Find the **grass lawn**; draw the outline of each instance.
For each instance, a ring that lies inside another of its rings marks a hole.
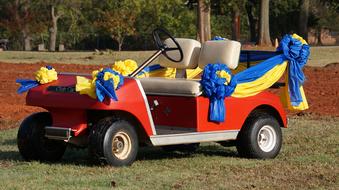
[[[111,189],[112,185],[119,189],[243,189],[338,189],[339,159],[338,141],[339,137],[339,118],[324,118],[315,120],[307,117],[290,118],[289,128],[283,130],[284,141],[282,151],[276,159],[270,160],[251,160],[238,158],[234,147],[225,148],[215,143],[203,144],[196,153],[189,155],[177,153],[167,153],[157,148],[145,148],[140,151],[138,160],[131,167],[116,168],[105,166],[90,165],[85,150],[68,149],[62,161],[58,163],[25,162],[21,159],[16,146],[16,129],[0,131],[0,174],[1,184],[0,189]]]
[[[114,63],[114,61],[118,60],[133,59],[139,62],[143,61],[152,55],[155,51],[122,51],[120,52],[116,51],[106,52],[101,55],[95,52],[39,52],[35,51],[30,52],[20,51],[5,51],[0,53],[0,61],[4,62],[15,63],[34,63],[42,61],[49,63],[61,63],[84,64],[110,64]]]
[[[13,51],[5,51],[0,53],[0,61],[4,62],[15,63],[34,63],[42,61],[50,63],[56,63],[95,64],[112,64],[115,60],[133,59],[140,63],[141,63],[149,57],[151,56],[154,51],[128,51],[116,52],[118,51],[105,52],[102,56],[94,52],[35,52]],[[327,64],[332,63],[338,62],[339,58],[339,46],[326,46],[322,47],[311,47],[311,51],[310,58],[308,62],[308,66],[323,66]]]

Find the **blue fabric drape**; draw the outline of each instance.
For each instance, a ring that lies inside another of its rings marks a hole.
[[[291,35],[285,35],[276,51],[278,52],[268,53],[261,53],[257,52],[259,56],[252,56],[251,61],[271,57],[266,60],[258,64],[236,74],[232,76],[230,82],[225,85],[225,79],[217,76],[217,71],[223,70],[230,73],[229,69],[223,64],[208,64],[204,69],[201,82],[205,95],[210,99],[210,114],[209,118],[211,121],[222,122],[224,121],[225,108],[224,108],[224,98],[232,95],[237,85],[254,81],[262,77],[276,66],[281,64],[288,59],[288,86],[290,99],[292,106],[298,106],[303,100],[300,89],[304,82],[305,78],[302,69],[306,63],[309,55],[309,47],[305,41],[295,38]],[[249,62],[248,57],[240,58]]]
[[[117,90],[123,84],[124,80],[123,76],[109,68],[105,68],[97,74],[95,83],[96,85],[96,94],[99,101],[102,102],[106,96],[117,101],[118,99],[115,92],[114,86],[114,82],[112,78],[105,80],[104,79],[105,72],[109,72],[115,75],[118,75],[120,79],[118,84],[117,86]]]
[[[21,94],[35,87],[40,85],[39,81],[30,79],[16,79],[16,83],[19,83],[21,85],[17,91],[17,93]],[[52,70],[53,68],[54,67],[47,65],[48,66],[44,66],[49,70]]]
[[[251,67],[238,73],[233,76],[233,79],[236,84],[248,82],[251,82],[261,77],[267,72],[273,68],[277,65],[283,63],[284,59],[285,60],[283,55],[278,55],[261,62],[261,63]]]
[[[239,62],[249,62],[265,60],[269,58],[273,57],[282,53],[283,52],[266,51],[248,50],[242,50],[240,54],[240,57]]]
[[[158,70],[163,69],[165,68],[159,65],[160,64],[156,64],[154,65],[148,66],[143,69],[138,75],[143,75],[143,74]]]
[[[29,79],[18,79],[17,78],[16,83],[19,83],[21,85],[17,91],[17,93],[21,94],[27,91],[32,88],[36,87],[37,86],[41,84],[38,81]]]
[[[222,71],[223,71],[227,72],[231,77],[231,73],[227,66],[223,64],[209,64],[205,66],[202,76],[201,82],[205,95],[209,97],[210,102],[209,111],[209,117],[211,121],[223,122],[225,117],[225,111],[226,113],[224,102],[224,98],[231,95],[233,93],[234,89],[235,88],[234,83],[227,85],[223,85],[227,82],[225,78],[222,78],[218,77],[216,73]],[[232,82],[232,77],[231,80]]]
[[[290,35],[285,35],[280,44],[277,50],[279,51],[283,51],[284,58],[288,60],[289,62],[288,79],[289,83],[288,85],[291,104],[294,106],[297,106],[303,101],[302,98],[300,90],[300,86],[302,86],[305,80],[305,77],[303,72],[302,69],[307,62],[309,54],[310,54],[309,45],[305,44],[304,44],[299,40],[295,38],[294,38]]]

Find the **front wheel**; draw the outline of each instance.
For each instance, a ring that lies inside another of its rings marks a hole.
[[[130,165],[135,161],[138,150],[138,139],[137,134],[133,126],[127,121],[119,119],[111,118],[104,118],[97,123],[93,128],[90,133],[89,140],[89,152],[96,162],[97,161],[114,166],[123,166]]]
[[[240,132],[237,139],[236,145],[239,155],[243,157],[251,158],[264,159],[275,158],[280,151],[282,143],[282,135],[281,131],[280,126],[277,120],[272,116],[262,112],[256,112],[247,119],[243,128]]]
[[[35,113],[26,118],[21,124],[17,136],[17,143],[19,151],[22,156],[25,160],[56,161],[61,159],[65,151],[66,147],[66,143],[62,141],[48,139],[44,136],[45,134],[45,126],[52,126],[52,118],[49,112],[40,112],[39,113]]]

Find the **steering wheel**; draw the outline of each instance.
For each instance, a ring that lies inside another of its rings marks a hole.
[[[164,29],[160,28],[157,28],[152,32],[153,38],[158,49],[161,50],[163,55],[168,59],[174,62],[181,62],[183,59],[183,53],[182,49],[177,41],[169,32]],[[165,37],[167,37],[172,40],[176,47],[169,47],[161,40],[160,35],[160,34],[164,34]],[[177,60],[169,56],[167,52],[169,52],[170,51],[179,51],[180,56],[179,57]]]

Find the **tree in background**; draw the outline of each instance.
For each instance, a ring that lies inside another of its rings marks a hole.
[[[232,6],[232,40],[240,41],[240,9],[238,4],[234,3]]]
[[[1,1],[0,5],[1,9],[4,14],[0,19],[0,26],[4,27],[14,35],[20,36],[23,45],[22,46],[25,51],[30,51],[32,48],[31,43],[33,33],[37,33],[43,31],[42,18],[38,16],[40,11],[36,8],[36,1],[30,0],[16,0],[12,1]]]
[[[56,9],[56,5],[53,4],[50,6],[51,26],[49,29],[50,35],[49,47],[49,51],[55,51],[56,47],[56,41],[58,29],[58,21],[60,17],[64,15],[63,11],[61,11],[61,8],[57,8],[57,10],[54,9]]]
[[[270,39],[281,38],[284,34],[297,32],[305,37],[308,31],[317,31],[318,42],[325,38],[320,36],[326,31],[339,31],[338,0],[276,0],[272,1],[266,0],[174,0],[168,1],[162,0],[45,0],[0,0],[0,38],[9,38],[9,47],[14,50],[23,49],[29,50],[39,44],[46,44],[53,52],[58,43],[63,43],[68,49],[89,50],[96,48],[103,49],[107,48],[131,50],[139,50],[154,49],[150,33],[155,27],[162,27],[168,29],[175,37],[195,38],[209,41],[212,35],[217,35],[241,41],[258,42],[258,34],[267,34],[266,46],[272,43]],[[269,26],[261,27],[269,30],[265,32],[259,32],[260,10],[267,11],[265,15],[269,14],[269,20],[261,19],[261,24],[269,22]],[[268,7],[260,9],[260,4],[266,2]],[[307,2],[309,2],[308,19],[307,14]]]
[[[46,0],[48,1],[41,0],[40,3],[43,6],[48,10],[49,10],[50,19],[49,30],[49,51],[55,51],[56,49],[56,45],[58,30],[58,23],[60,19],[65,17],[71,13],[69,12],[77,12],[81,6],[81,5],[83,1],[79,0]]]
[[[134,40],[138,40],[134,43],[140,42],[140,45],[146,49],[154,48],[151,33],[155,28],[159,27],[166,28],[173,36],[189,38],[197,38],[197,18],[196,5],[189,4],[186,0],[173,0],[169,1],[159,0],[144,0],[141,6],[141,10],[142,10],[136,20],[135,26],[137,31],[134,38],[128,38]],[[133,45],[136,46],[136,44]]]
[[[211,39],[211,28],[210,17],[211,11],[210,2],[205,0],[198,0],[198,7],[197,11],[198,19],[198,29],[200,43]]]
[[[300,9],[299,1],[293,0],[277,0],[273,1],[270,1],[270,31],[271,39],[275,39],[276,38],[281,39],[285,34],[292,33],[298,33],[299,18],[300,12],[299,7]]]
[[[259,18],[257,14],[257,12],[258,12],[256,7],[258,7],[259,1],[257,0],[248,0],[245,4],[245,5],[248,21],[250,36],[250,38],[249,38],[251,42],[257,42],[258,34],[257,36],[258,26],[258,22]]]
[[[261,0],[260,9],[260,14],[259,31],[259,35],[258,44],[261,45],[272,45],[270,37],[269,20],[269,0]]]
[[[322,38],[322,33],[323,29],[326,29],[339,31],[339,2],[336,0],[314,0],[310,2],[310,8],[309,23],[309,27],[314,28],[315,28],[318,41],[318,45],[323,45]]]
[[[81,48],[75,46],[84,39],[93,37],[94,35],[95,28],[91,22],[90,18],[93,16],[92,4],[92,0],[82,0],[78,6],[71,9],[71,11],[65,12],[68,14],[65,14],[62,20],[60,20],[59,28],[60,28],[58,33],[60,43],[64,44],[67,47]]]
[[[124,41],[127,36],[136,35],[135,25],[136,19],[140,11],[140,1],[132,0],[123,0],[119,1],[107,0],[103,2],[101,1],[104,7],[100,6],[102,9],[97,9],[99,17],[95,24],[110,34],[111,38],[118,43],[118,50],[121,51]]]
[[[299,4],[300,8],[299,21],[299,35],[301,35],[306,41],[308,38],[308,25],[309,9],[310,1],[308,0],[300,0]]]

